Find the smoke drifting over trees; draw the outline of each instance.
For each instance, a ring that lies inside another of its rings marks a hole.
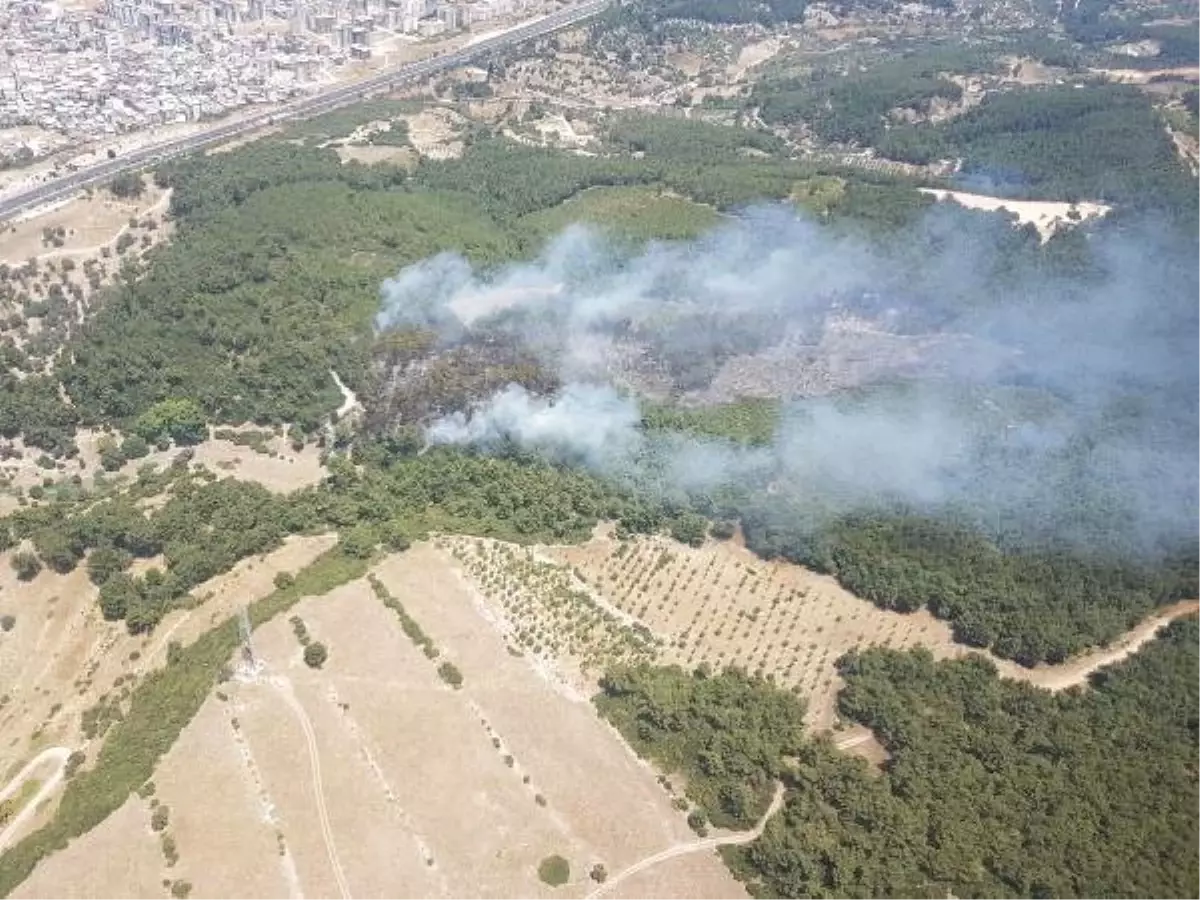
[[[935,207],[914,233],[879,240],[840,232],[775,207],[752,210],[693,243],[652,244],[633,252],[578,226],[565,231],[534,261],[479,273],[458,255],[441,254],[407,268],[385,283],[377,327],[431,330],[446,344],[502,336],[531,350],[565,385],[554,397],[510,385],[486,401],[427,424],[427,442],[496,448],[514,444],[662,492],[768,489],[805,509],[840,513],[887,503],[919,510],[960,510],[982,523],[1037,536],[1092,540],[1099,528],[1148,547],[1194,535],[1197,510],[1196,249],[1162,230],[1111,222],[1042,247],[1004,219]],[[765,448],[650,431],[643,427],[638,394],[696,404],[736,398],[740,392],[785,399],[775,440]]]

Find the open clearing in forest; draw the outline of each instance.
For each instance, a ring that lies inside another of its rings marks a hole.
[[[1102,218],[1112,209],[1108,205],[1092,202],[1025,201],[942,189],[920,188],[921,192],[935,197],[940,201],[950,200],[970,209],[1007,212],[1015,217],[1019,225],[1032,224],[1044,243],[1059,229],[1093,218]]]
[[[255,650],[266,665],[259,677],[220,684],[156,770],[154,798],[136,797],[94,831],[43,862],[17,895],[162,895],[164,879],[190,881],[194,896],[473,896],[584,897],[595,885],[587,873],[598,862],[612,874],[695,837],[655,775],[593,711],[540,672],[532,658],[513,654],[447,553],[427,543],[382,562],[374,572],[437,648],[437,659],[427,658],[365,579],[352,582],[320,598],[309,598],[255,632]],[[671,862],[669,881],[642,881],[651,895],[673,896],[745,896],[714,852],[699,852]],[[571,881],[554,890],[537,879],[538,863],[555,853],[570,860]],[[326,644],[330,655],[320,671],[306,667],[291,616],[301,619],[309,639]],[[169,863],[149,825],[154,801],[170,808],[167,829],[178,861]],[[464,676],[457,690],[438,674],[447,660]]]
[[[81,196],[42,214],[9,224],[3,237],[3,257],[0,261],[12,265],[22,265],[30,258],[45,258],[98,256],[101,246],[110,246],[127,227],[131,218],[143,219],[150,216],[163,225],[170,191],[163,191],[147,180],[147,188],[140,198],[120,199],[104,188],[95,189],[90,197]],[[63,229],[61,248],[47,243],[43,239],[46,232]]]

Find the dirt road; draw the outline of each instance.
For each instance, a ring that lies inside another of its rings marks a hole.
[[[311,722],[303,707],[295,696],[290,681],[280,676],[275,676],[268,679],[269,683],[277,688],[298,719],[304,732],[310,759],[312,788],[314,792],[319,821],[330,864],[341,895],[346,900],[350,900],[351,895],[334,839],[328,816],[322,783],[319,750]]]
[[[777,784],[774,796],[767,810],[752,830],[675,845],[645,858],[632,865],[597,887],[586,896],[586,900],[594,900],[627,879],[658,864],[677,857],[715,849],[722,846],[747,844],[760,837],[768,822],[783,806],[785,792],[782,784]]]
[[[1025,668],[1010,661],[992,658],[1001,676],[1021,681],[1055,692],[1086,684],[1090,676],[1103,667],[1123,661],[1157,636],[1158,632],[1176,618],[1196,614],[1200,609],[1200,601],[1191,600],[1180,602],[1164,609],[1140,623],[1107,648],[1095,648],[1060,664]]]
[[[53,747],[42,751],[17,774],[0,792],[0,804],[18,791],[30,775],[46,760],[54,760],[57,764],[55,772],[41,787],[20,812],[16,814],[0,834],[0,852],[3,852],[25,824],[35,813],[40,803],[56,790],[64,778],[65,766],[71,750],[65,747]]]

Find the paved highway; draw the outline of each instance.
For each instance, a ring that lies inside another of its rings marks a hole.
[[[64,175],[49,182],[0,199],[0,221],[14,217],[30,209],[69,197],[85,188],[107,181],[121,172],[143,169],[164,159],[231,140],[242,135],[282,121],[310,117],[363,99],[465,64],[490,52],[565,28],[596,15],[608,5],[611,0],[587,0],[538,20],[464,47],[457,51],[399,67],[386,72],[327,90],[266,112],[222,124],[186,137],[145,146],[116,158]]]

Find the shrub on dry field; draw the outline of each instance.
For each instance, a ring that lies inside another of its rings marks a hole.
[[[328,658],[328,652],[326,646],[320,642],[312,642],[307,645],[304,650],[304,661],[307,666],[314,669],[320,669]]]
[[[456,689],[460,688],[463,683],[463,676],[460,670],[449,661],[444,661],[438,668],[437,672],[444,682]]]
[[[567,883],[570,879],[570,867],[568,861],[560,855],[555,854],[543,859],[538,868],[538,874],[541,881],[550,886],[557,887]]]

